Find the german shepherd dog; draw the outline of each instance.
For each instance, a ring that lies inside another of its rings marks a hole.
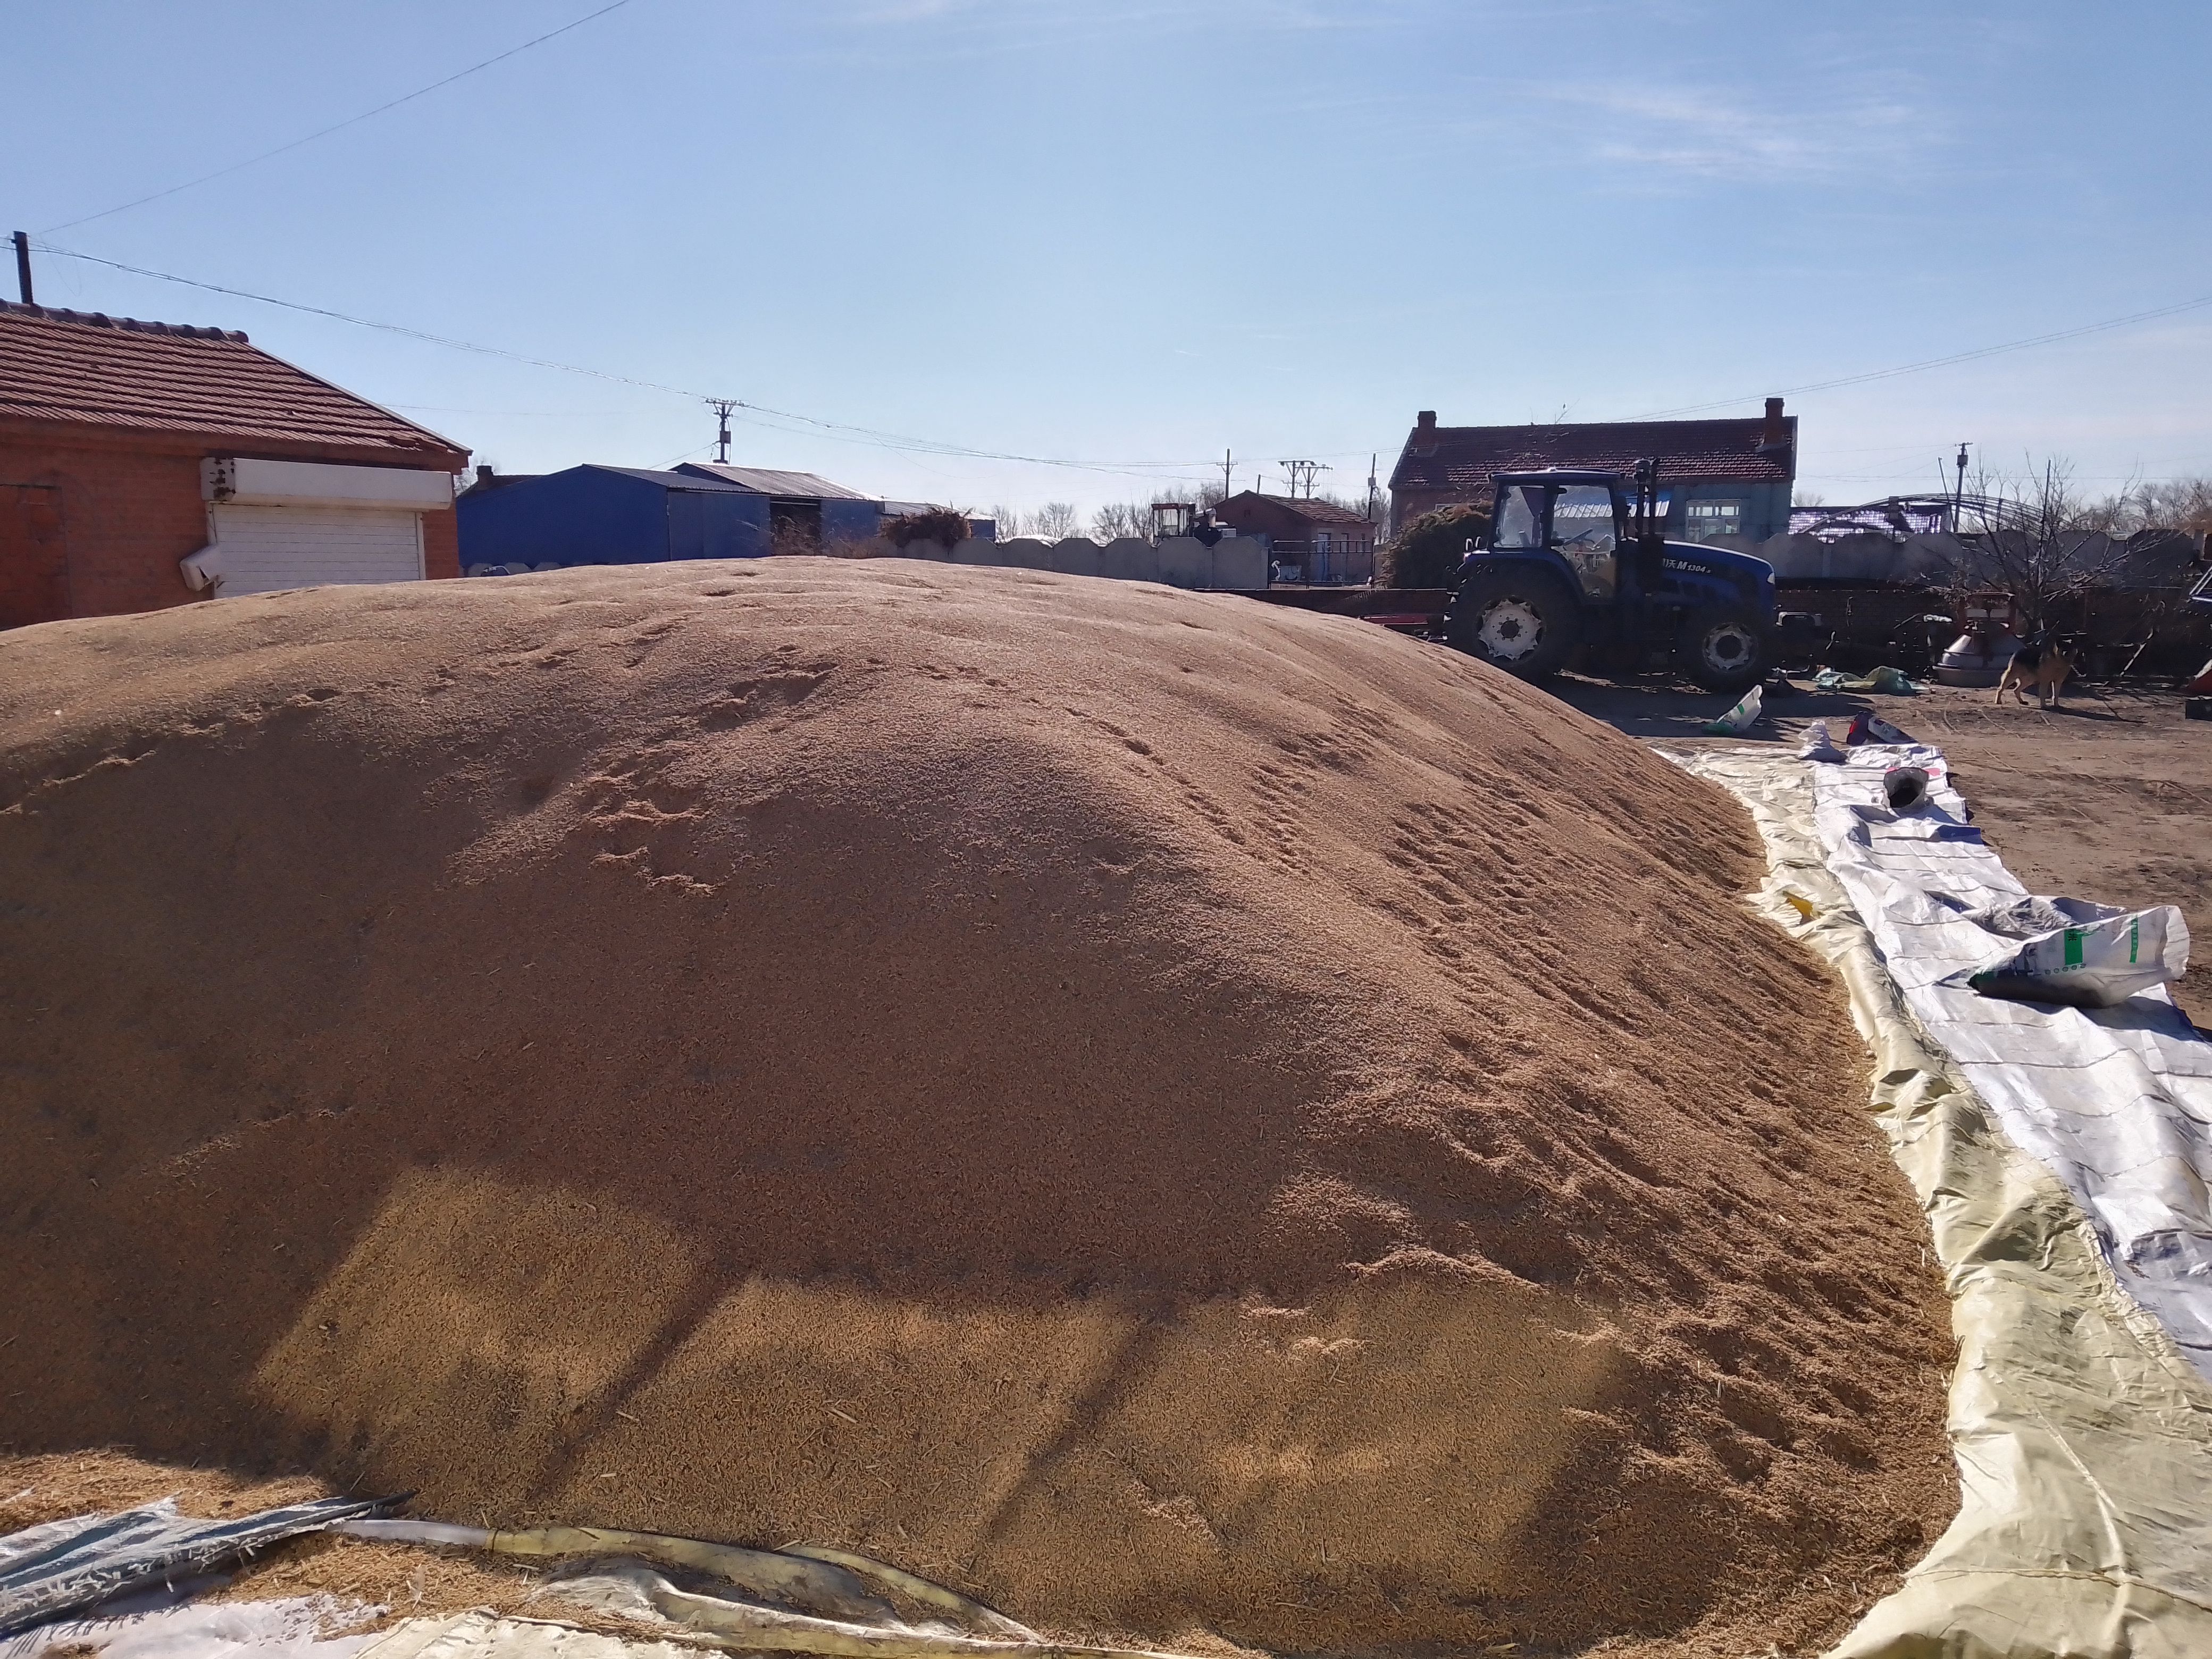
[[[1996,702],[2001,706],[2006,691],[2010,689],[2021,706],[2027,704],[2027,687],[2035,688],[2039,707],[2056,706],[2063,684],[2074,668],[2052,634],[2044,630],[2028,636],[2008,665],[1996,688]]]

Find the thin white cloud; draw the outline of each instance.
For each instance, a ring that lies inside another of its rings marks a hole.
[[[1747,100],[1724,88],[1676,91],[1644,85],[1544,87],[1532,89],[1540,99],[1595,114],[1585,141],[1589,155],[1604,163],[1705,179],[1752,180],[1831,177],[1899,164],[1925,155],[1944,140],[1946,123],[1899,88],[1807,88],[1786,104],[1771,97]]]
[[[1002,52],[1141,32],[1163,39],[1228,27],[1280,33],[1385,28],[1414,14],[1425,0],[1367,0],[1364,4],[1346,4],[1340,0],[849,0],[813,14],[825,22],[859,31],[904,30],[903,50],[921,45],[962,57]]]

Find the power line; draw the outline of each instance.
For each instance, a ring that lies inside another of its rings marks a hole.
[[[104,219],[228,175],[385,113],[562,35],[631,3],[633,0],[614,0],[598,10],[396,99],[243,161],[84,217],[49,228],[39,233],[43,236]]]
[[[2126,316],[1895,367],[1783,389],[1778,395],[1786,397],[1808,394],[1962,363],[2027,348],[2063,341],[2176,314],[2212,304],[2212,295]],[[1743,404],[1761,396],[1776,395],[1771,392],[1648,412],[1631,419],[1660,419]]]
[[[41,252],[100,264],[133,275],[190,287],[393,334],[448,348],[718,405],[724,402],[750,416],[794,422],[838,441],[916,453],[936,454],[953,459],[996,460],[1123,476],[1164,472],[1213,465],[1208,462],[1090,463],[988,450],[851,425],[733,399],[718,399],[707,393],[446,337],[404,325],[364,319],[330,308],[302,304],[66,249],[42,241],[36,245]],[[774,422],[754,419],[750,423],[772,427]]]

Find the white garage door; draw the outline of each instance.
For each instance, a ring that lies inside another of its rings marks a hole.
[[[217,505],[211,508],[216,544],[222,554],[221,593],[227,597],[328,584],[380,583],[422,580],[424,574],[420,514],[411,513],[348,508]]]

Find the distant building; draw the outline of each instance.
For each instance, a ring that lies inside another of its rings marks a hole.
[[[0,302],[0,628],[72,617],[148,611],[208,599],[326,584],[402,581],[459,574],[452,477],[466,464],[465,448],[252,346],[243,333]]]
[[[483,471],[458,501],[462,567],[470,574],[509,574],[575,566],[763,556],[774,552],[815,551],[829,543],[871,539],[878,526],[878,503],[812,475],[706,464],[661,471],[587,464],[542,476],[502,477]]]
[[[1315,585],[1361,585],[1372,579],[1376,526],[1358,513],[1327,501],[1243,491],[1224,500],[1212,510],[1214,520],[1243,536],[1265,538],[1272,564],[1285,573],[1280,579]]]
[[[587,464],[535,477],[481,479],[457,501],[461,563],[468,574],[508,574],[583,565],[644,563],[689,559],[761,556],[769,551],[769,520],[765,503],[733,486],[673,472]]]
[[[1796,457],[1796,418],[1784,416],[1782,398],[1768,398],[1761,418],[1486,427],[1438,427],[1434,411],[1420,411],[1390,480],[1394,532],[1433,507],[1460,504],[1489,505],[1492,477],[1501,473],[1558,467],[1586,468],[1630,473],[1641,459],[1656,459],[1668,536],[1678,540],[1708,541],[1735,536],[1754,541],[1788,532]]]
[[[760,469],[720,463],[692,463],[677,469],[686,475],[720,481],[764,499],[768,503],[772,544],[777,552],[805,548],[818,550],[826,544],[869,540],[878,534],[882,510],[881,502],[809,473]]]

